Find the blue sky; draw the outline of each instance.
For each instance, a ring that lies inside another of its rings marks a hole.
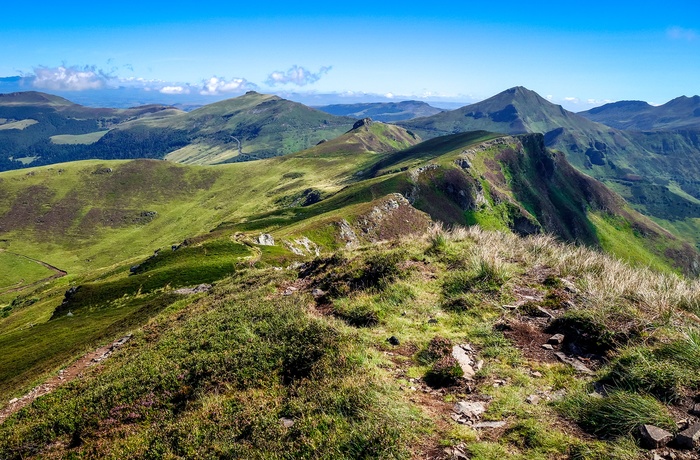
[[[210,1],[200,3],[142,2],[60,2],[44,3],[12,2],[2,7],[4,19],[0,34],[0,77],[23,76],[20,82],[0,82],[0,92],[18,87],[53,92],[84,103],[97,94],[141,98],[145,101],[204,102],[235,96],[249,89],[318,102],[416,98],[434,101],[474,102],[516,85],[525,86],[572,110],[583,110],[607,101],[638,99],[660,104],[677,96],[700,94],[700,5],[691,1],[638,2],[591,1],[583,3],[557,1],[483,2],[371,2],[315,3]]]

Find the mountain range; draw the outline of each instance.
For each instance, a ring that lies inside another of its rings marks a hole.
[[[618,129],[639,131],[678,130],[700,129],[700,96],[687,97],[681,96],[662,105],[654,106],[644,101],[621,101],[604,105],[584,112],[579,112],[580,115],[594,121],[599,122]]]
[[[27,168],[0,172],[0,302],[0,458],[508,458],[641,459],[645,431],[664,430],[673,450],[687,437],[677,419],[689,417],[700,382],[698,334],[700,252],[682,236],[695,235],[692,184],[678,181],[698,175],[690,131],[622,131],[569,112],[518,86],[476,105],[392,124],[329,114],[273,96],[251,93],[186,113],[163,105],[99,113],[38,92],[6,96],[2,123],[9,168],[21,157]],[[684,172],[672,169],[685,155]]]

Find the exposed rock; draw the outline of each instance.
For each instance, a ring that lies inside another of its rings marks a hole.
[[[532,394],[527,397],[526,400],[527,403],[533,405],[538,405],[541,400],[540,396],[536,395],[537,394]]]
[[[655,449],[663,447],[673,439],[673,434],[656,426],[644,424],[639,429],[640,442],[642,446],[647,449]]]
[[[318,288],[314,288],[311,293],[313,297],[317,299],[324,296],[326,294],[323,290]]]
[[[469,460],[469,458],[466,454],[464,449],[467,447],[463,444],[459,444],[458,446],[448,447],[443,450],[447,457],[445,458],[452,460]]]
[[[285,244],[294,254],[302,256],[311,255],[320,256],[320,250],[318,246],[311,240],[304,236],[298,239],[293,240],[293,242],[285,242]]]
[[[542,348],[546,350],[552,350],[554,349],[553,345],[549,344],[542,344],[541,347]]]
[[[689,411],[691,415],[700,416],[700,403],[697,403],[693,405],[693,406]]]
[[[676,443],[680,448],[685,449],[694,449],[700,446],[700,423],[695,423],[688,428],[679,433],[675,439]]]
[[[468,169],[471,167],[471,163],[468,160],[468,159],[462,157],[455,160],[455,163],[463,169]]]
[[[291,428],[294,424],[295,423],[294,420],[287,418],[283,417],[279,419],[280,424],[285,428]]]
[[[452,355],[462,369],[464,375],[462,376],[466,379],[472,379],[475,374],[473,367],[475,363],[472,357],[473,350],[469,344],[463,344],[461,345],[455,345],[452,349]]]
[[[501,428],[505,426],[507,422],[503,421],[486,421],[484,422],[480,422],[473,425],[472,426],[473,428],[482,429],[490,429]]]
[[[566,337],[562,334],[555,334],[548,339],[547,343],[550,344],[554,345],[558,345],[562,344],[565,338]]]
[[[199,293],[208,292],[212,289],[212,285],[208,284],[201,284],[195,287],[187,288],[182,288],[174,290],[173,293],[183,295],[190,295]]]
[[[359,241],[357,236],[353,229],[347,220],[343,219],[338,223],[340,233],[339,237],[345,242],[347,247],[353,247],[358,245]]]
[[[374,123],[372,119],[367,117],[355,122],[352,129],[357,129],[363,126],[370,126]]]
[[[255,240],[257,244],[267,246],[274,246],[275,244],[274,238],[269,234],[265,233],[261,233]]]
[[[592,375],[594,371],[592,371],[587,367],[577,358],[567,357],[564,353],[560,352],[556,352],[555,355],[560,361],[567,364],[571,366],[578,372],[583,374]]]
[[[476,420],[480,418],[482,414],[486,411],[486,403],[481,401],[459,401],[454,405],[453,410],[454,413],[461,417],[465,417],[471,420]]]

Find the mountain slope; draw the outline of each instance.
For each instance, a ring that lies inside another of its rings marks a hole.
[[[179,112],[169,107],[158,105],[151,105],[126,109],[91,108],[78,105],[60,97],[38,92],[24,92],[18,93],[0,94],[0,170],[20,168],[23,164],[44,164],[95,157],[95,155],[85,152],[89,146],[100,139],[109,129],[123,122],[143,117],[163,117]]]
[[[309,148],[324,139],[331,139],[349,130],[355,120],[345,117],[338,117],[274,96],[250,92],[240,97],[208,105],[188,113],[162,106],[147,106],[130,109],[100,109],[83,107],[61,98],[40,93],[12,93],[0,98],[0,170],[15,169],[27,164],[40,165],[86,159],[105,159],[166,158],[173,161],[191,164],[209,164],[256,159],[282,155]]]
[[[668,272],[669,259],[681,265],[683,245],[634,212],[600,183],[572,168],[561,153],[547,151],[541,134],[506,136],[480,131],[435,138],[394,153],[376,151],[396,143],[416,141],[400,128],[364,121],[347,134],[303,152],[267,160],[207,167],[170,164],[162,161],[88,162],[0,174],[0,223],[22,227],[0,234],[3,245],[19,245],[53,259],[63,245],[62,261],[74,264],[68,276],[29,287],[0,303],[0,458],[366,458],[495,457],[632,459],[643,455],[632,438],[644,423],[677,432],[676,418],[687,418],[700,382],[697,321],[700,306],[697,282],[634,266],[579,245],[558,243],[553,236],[533,234],[547,229],[565,240],[608,249],[636,265],[653,265]],[[478,223],[496,233],[477,227],[441,231],[417,206],[444,223]],[[69,209],[87,195],[95,205],[113,207],[109,213]],[[92,226],[78,246],[72,233],[91,215]],[[37,231],[52,243],[36,249],[29,241]],[[126,214],[123,221],[116,209],[158,210],[158,214]],[[86,266],[86,256],[104,251],[97,266]],[[90,237],[110,226],[114,232]],[[319,192],[309,203],[311,185]]]
[[[551,103],[525,88],[515,87],[479,103],[429,117],[397,123],[427,138],[449,133],[483,129],[512,134],[531,132],[544,133],[546,147],[562,151],[573,166],[602,181],[619,193],[640,211],[652,217],[669,229],[700,245],[700,189],[697,178],[700,173],[700,146],[697,134],[692,131],[656,132],[645,133],[619,130],[594,122]],[[650,190],[645,194],[639,193],[640,189]]]
[[[327,113],[339,116],[348,116],[354,118],[371,118],[378,121],[385,122],[392,122],[411,119],[421,117],[430,116],[442,112],[442,110],[431,106],[425,102],[419,101],[403,101],[399,102],[373,103],[339,104],[316,107],[317,109]]]
[[[681,96],[659,106],[653,106],[645,102],[637,101],[623,101],[607,104],[578,114],[592,120],[619,129],[641,131],[662,131],[700,129],[700,96],[687,97]]]
[[[351,128],[355,120],[345,117],[338,117],[271,95],[264,95],[251,91],[240,97],[211,104],[178,116],[159,120],[139,120],[124,124],[109,133],[95,145],[96,148],[120,145],[125,139],[140,138],[158,138],[159,154],[169,160],[187,164],[212,164],[265,158],[284,155],[311,147],[322,140],[336,137]],[[140,146],[135,144],[134,149],[139,152]]]

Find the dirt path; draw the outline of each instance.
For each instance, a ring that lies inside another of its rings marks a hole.
[[[12,255],[17,256],[38,264],[54,272],[52,276],[47,277],[26,285],[21,285],[17,287],[12,287],[3,291],[0,291],[0,295],[16,292],[32,287],[34,287],[44,283],[67,275],[67,272],[45,262],[20,254],[7,251],[0,248],[0,252],[5,252]]]
[[[107,358],[116,350],[122,346],[131,339],[132,335],[130,334],[110,344],[99,348],[85,355],[65,369],[59,371],[57,375],[49,379],[42,384],[34,388],[24,396],[10,400],[8,406],[0,410],[0,425],[10,416],[30,404],[38,398],[51,392],[58,387],[77,378],[82,378],[84,371]]]

